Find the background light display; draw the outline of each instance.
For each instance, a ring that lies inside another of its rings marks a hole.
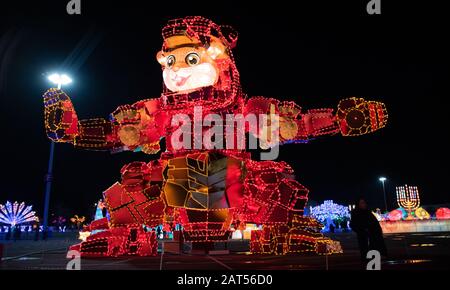
[[[415,209],[419,208],[420,204],[420,200],[418,188],[415,186],[410,186],[406,185],[404,186],[400,186],[396,187],[397,201],[400,207],[404,208],[408,214],[407,218],[413,218],[413,214]]]
[[[14,226],[26,223],[37,221],[37,218],[34,211],[32,211],[32,206],[26,206],[24,202],[19,203],[17,202],[12,203],[7,200],[6,204],[0,204],[0,222],[12,226]]]
[[[349,219],[350,215],[348,206],[345,206],[334,203],[332,200],[325,200],[322,204],[311,208],[310,215],[328,227],[330,223],[336,220],[340,220]]]

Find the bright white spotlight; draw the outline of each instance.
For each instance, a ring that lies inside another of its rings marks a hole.
[[[381,177],[380,176],[379,181],[383,182],[387,180],[385,177]]]
[[[61,86],[64,85],[68,84],[72,82],[72,80],[68,75],[64,74],[61,75],[57,73],[55,73],[48,76],[48,80],[57,85],[58,89],[61,89]]]

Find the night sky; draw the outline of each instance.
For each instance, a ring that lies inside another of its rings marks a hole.
[[[341,98],[355,96],[386,102],[389,118],[387,127],[370,135],[355,137],[331,136],[315,140],[309,144],[286,145],[282,147],[279,159],[287,161],[296,171],[297,180],[310,189],[310,199],[320,202],[328,198],[347,205],[363,194],[373,207],[383,207],[382,187],[377,178],[382,175],[388,178],[386,185],[390,209],[395,207],[395,185],[418,185],[423,205],[449,202],[449,108],[446,103],[450,73],[449,61],[448,26],[442,15],[428,19],[430,11],[423,9],[417,17],[397,8],[394,12],[385,4],[385,16],[366,16],[363,4],[347,4],[345,13],[335,13],[336,7],[319,6],[298,8],[294,12],[287,7],[260,12],[250,9],[241,9],[227,1],[226,9],[197,10],[192,7],[185,10],[136,1],[94,1],[104,6],[83,1],[82,16],[70,16],[65,13],[65,1],[52,5],[40,1],[31,7],[23,4],[1,9],[3,21],[0,27],[0,117],[1,147],[0,203],[17,200],[33,204],[38,214],[42,213],[49,146],[44,129],[42,94],[50,86],[45,74],[55,71],[65,71],[74,78],[74,83],[64,89],[71,97],[80,118],[105,117],[119,105],[159,96],[162,86],[161,68],[154,57],[161,46],[161,27],[170,19],[198,13],[220,24],[230,24],[241,34],[234,52],[244,92],[251,96],[275,97],[281,100],[294,100],[305,109],[327,107],[335,108]],[[84,151],[67,144],[56,144],[51,212],[58,215],[93,214],[95,202],[100,198],[103,191],[120,178],[119,170],[125,163],[137,160],[148,161],[153,157],[140,153],[126,152],[112,155],[108,152]]]

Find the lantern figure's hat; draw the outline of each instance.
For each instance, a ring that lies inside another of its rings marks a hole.
[[[170,20],[162,29],[162,34],[164,41],[163,50],[168,50],[184,44],[201,45],[208,46],[212,39],[218,39],[223,45],[229,49],[235,48],[238,36],[237,32],[232,27],[225,25],[218,25],[212,21],[201,16],[186,16],[188,17]]]

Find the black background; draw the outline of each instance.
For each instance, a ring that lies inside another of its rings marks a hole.
[[[93,1],[82,0],[82,15],[66,15],[66,1],[25,1],[12,5],[1,4],[0,53],[0,120],[1,148],[0,203],[17,200],[32,204],[42,214],[49,144],[44,132],[42,94],[50,85],[46,80],[46,74],[55,71],[67,71],[74,79],[74,83],[63,89],[71,96],[80,118],[105,117],[119,105],[131,103],[143,98],[158,97],[162,86],[161,68],[154,57],[161,46],[161,28],[169,19],[191,15],[203,15],[220,24],[230,24],[241,34],[234,52],[244,91],[251,96],[259,95],[297,101],[303,108],[335,107],[342,97],[357,96],[385,102],[390,113],[387,127],[370,135],[348,138],[337,136],[322,138],[308,144],[286,145],[281,148],[279,160],[284,160],[292,165],[300,182],[310,189],[310,199],[320,202],[327,198],[342,203],[350,203],[360,195],[366,196],[373,207],[383,207],[382,189],[378,176],[386,176],[389,207],[395,208],[395,185],[418,185],[423,204],[448,203],[449,117],[447,104],[449,73],[448,18],[443,8],[435,6],[430,2],[395,1],[397,6],[382,0],[382,15],[367,15],[365,8],[367,1],[303,1],[299,4],[277,2],[239,4],[229,1],[180,3],[172,1]],[[76,150],[69,144],[56,144],[54,178],[51,202],[51,212],[58,215],[80,214],[91,215],[102,192],[119,179],[119,170],[125,163],[136,160],[150,160],[145,154],[126,152],[114,155],[104,152]]]

